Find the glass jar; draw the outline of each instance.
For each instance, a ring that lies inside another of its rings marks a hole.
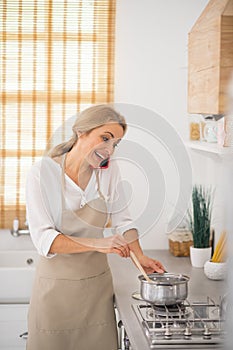
[[[191,141],[196,141],[201,139],[201,130],[200,117],[198,116],[190,116],[189,129],[189,137]]]
[[[213,119],[207,119],[205,124],[204,131],[204,137],[205,141],[209,142],[210,143],[216,143],[217,141],[217,122]]]

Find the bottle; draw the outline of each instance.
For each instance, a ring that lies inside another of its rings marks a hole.
[[[189,138],[191,141],[195,141],[200,140],[200,119],[198,115],[192,115],[191,117],[190,115],[189,130]]]
[[[13,235],[17,235],[19,227],[19,222],[18,218],[15,218],[13,221],[13,233],[12,231]]]

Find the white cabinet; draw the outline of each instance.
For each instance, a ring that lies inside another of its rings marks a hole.
[[[233,44],[233,0],[210,0],[206,7],[194,25],[189,34],[188,53],[188,109],[189,113],[206,114],[225,114],[228,108],[229,100],[228,102],[227,92],[229,81],[233,67]]]
[[[26,338],[19,336],[27,331],[27,316],[29,304],[0,304],[0,350],[26,350]]]

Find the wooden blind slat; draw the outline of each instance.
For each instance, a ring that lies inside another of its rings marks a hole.
[[[21,77],[22,69],[21,71],[22,65],[22,0],[19,0],[18,13],[18,65],[17,69],[18,75],[17,79],[18,83],[17,92],[17,118],[18,126],[17,124],[18,129],[17,136],[17,160],[16,181],[16,209],[15,211],[16,217],[19,217],[20,193],[20,172],[21,170],[20,165],[20,161],[21,137],[21,104],[22,96],[21,98],[22,93],[21,89],[22,75]]]
[[[37,0],[34,0],[33,17],[33,85],[32,90],[33,88],[32,95],[32,157],[32,162],[36,161],[35,160],[36,152],[36,139],[37,135],[36,128],[36,115],[37,95],[36,90],[37,76],[36,71],[37,73],[36,57],[37,59],[37,39],[38,41],[37,32]]]
[[[2,89],[0,93],[2,106],[0,152],[1,175],[0,184],[0,227],[11,228],[14,217],[19,217],[22,228],[25,220],[25,202],[24,195],[26,174],[32,163],[41,157],[56,128],[60,127],[71,116],[92,104],[99,103],[113,102],[113,81],[115,14],[115,0],[63,0],[2,0],[0,11],[0,20],[1,24],[0,37],[1,53],[0,72]],[[65,138],[65,132],[63,128],[61,139]]]
[[[77,112],[81,111],[80,110],[81,98],[81,85],[80,81],[81,71],[81,45],[82,41],[81,39],[82,33],[81,29],[82,25],[82,18],[80,14],[81,12],[82,14],[82,1],[79,0],[78,3],[78,34],[77,49],[78,53],[77,72],[77,78],[76,76],[77,82]]]
[[[0,211],[2,227],[5,227],[6,224],[5,219],[4,209],[5,205],[5,199],[3,193],[4,193],[5,183],[5,168],[6,150],[5,152],[6,136],[5,132],[6,126],[6,96],[4,95],[5,96],[1,96],[2,106],[1,135],[1,170],[0,189],[1,193],[0,198]],[[7,2],[7,0],[3,0],[3,6],[6,10],[3,12],[2,19],[3,20],[2,25],[3,31],[2,35],[3,39],[2,52],[3,57],[2,58],[2,91],[5,91],[6,79],[6,48],[5,44],[6,40],[6,26],[7,10],[6,6]]]
[[[52,103],[51,99],[52,81],[52,24],[53,6],[53,2],[52,0],[48,3],[47,24],[47,42],[46,40],[47,48],[47,139],[49,139],[51,135],[51,115]]]
[[[66,64],[67,46],[67,41],[65,33],[66,33],[67,27],[67,0],[64,0],[64,4],[63,23],[63,56],[62,58],[64,70],[63,68],[63,74],[62,78],[63,82],[62,88],[63,86],[62,97],[62,123],[63,125],[65,121],[66,103],[66,72],[67,72],[66,68]],[[65,131],[63,127],[63,129],[62,138],[65,139]]]

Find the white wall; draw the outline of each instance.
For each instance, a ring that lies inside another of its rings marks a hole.
[[[187,127],[187,55],[188,33],[208,2],[208,0],[117,0],[116,34],[115,69],[115,100],[118,102],[124,102],[142,105],[151,109],[159,113],[169,120],[177,129],[181,135],[185,135]]]
[[[187,100],[187,55],[188,33],[208,2],[208,0],[117,0],[116,33],[115,68],[115,101],[119,103],[128,103],[146,107],[158,113],[171,123],[183,139],[187,139],[188,135]],[[143,248],[168,248],[168,241],[165,232],[165,224],[168,215],[165,210],[162,222],[141,239]],[[174,171],[169,170],[167,175],[167,182],[171,184],[168,193],[174,198],[173,190],[175,186]],[[159,159],[166,163],[168,169],[170,160]],[[140,194],[136,204],[140,207]],[[142,137],[139,142],[145,142]]]

